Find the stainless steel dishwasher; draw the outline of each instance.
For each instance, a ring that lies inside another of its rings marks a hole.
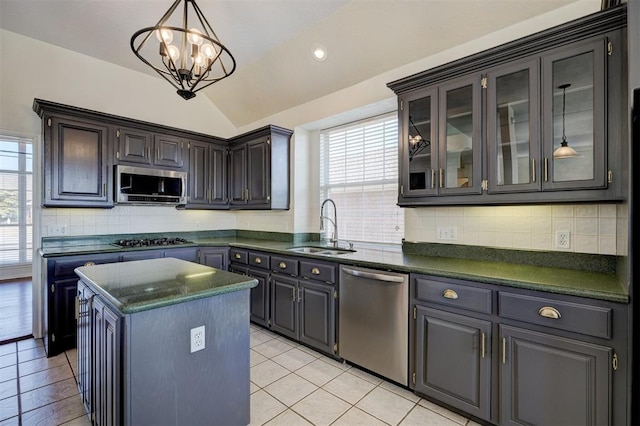
[[[340,265],[339,299],[338,355],[348,361],[404,385],[408,385],[408,276],[404,274]]]

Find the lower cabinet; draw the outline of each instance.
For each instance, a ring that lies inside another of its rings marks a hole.
[[[269,325],[270,314],[269,295],[269,273],[266,271],[249,268],[247,270],[247,275],[258,280],[258,285],[250,290],[250,320],[255,323],[268,327]]]
[[[500,372],[500,393],[501,423],[513,425],[531,424],[546,425],[566,425],[570,424],[591,425],[611,424],[611,364],[613,352],[612,348],[509,326],[502,325],[500,329],[502,344],[502,356]]]
[[[228,270],[229,260],[228,262],[229,250],[227,247],[208,247],[206,248],[200,248],[198,251],[198,263],[218,269],[223,270]]]
[[[91,350],[93,330],[92,329],[93,301],[95,294],[85,285],[79,281],[77,288],[78,307],[77,316],[77,381],[80,396],[87,412],[92,415],[93,411],[92,404],[92,387],[91,380],[93,365],[92,366]]]
[[[121,358],[120,350],[121,328],[120,316],[106,306],[99,297],[94,297],[92,309],[93,359],[93,389],[94,393],[93,412],[93,420],[96,425],[113,425],[122,423],[121,410],[121,401],[122,395],[120,390],[121,370],[120,362]]]
[[[491,322],[435,309],[416,306],[416,340],[415,344],[416,374],[415,391],[434,398],[482,419],[489,419],[490,414],[491,378]]]
[[[628,397],[629,375],[627,364],[619,361],[628,351],[628,305],[567,295],[562,295],[426,275],[411,274],[410,297],[413,313],[410,361],[413,371],[412,389],[417,393],[490,423],[505,425],[585,425],[628,424]]]

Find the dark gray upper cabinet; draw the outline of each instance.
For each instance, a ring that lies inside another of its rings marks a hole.
[[[142,129],[135,129],[123,127],[119,127],[116,131],[116,136],[117,142],[116,146],[115,159],[117,163],[122,164],[150,165],[181,169],[184,167],[184,142],[180,137],[162,134],[155,134],[150,131],[146,131]]]
[[[398,96],[400,141],[399,202],[400,206],[599,201],[621,201],[626,195],[626,158],[628,147],[623,142],[627,133],[626,101],[626,49],[625,45],[626,9],[624,5],[594,14],[388,84]],[[576,156],[559,156],[564,137],[567,146],[575,150]]]
[[[112,127],[96,121],[47,114],[43,118],[44,149],[43,198],[43,206],[55,206],[112,207],[113,203],[109,151]]]
[[[188,175],[188,203],[180,208],[203,209],[289,209],[290,149],[289,145],[292,131],[271,125],[228,139],[221,138],[38,99],[34,99],[33,110],[43,119],[44,159],[43,206],[88,207],[113,207],[113,164],[132,164],[145,167],[186,170]]]
[[[228,149],[223,145],[212,144],[207,142],[189,141],[188,145],[189,153],[188,196],[187,208],[207,208],[226,209],[229,205],[229,200],[227,194],[227,155]]]
[[[540,121],[539,60],[526,60],[491,69],[487,73],[487,84],[486,96],[488,167],[488,193],[499,193],[539,191],[541,187],[540,169]]]
[[[229,195],[231,208],[242,209],[289,209],[289,176],[290,166],[289,159],[291,131],[274,126],[267,126],[258,130],[245,134],[233,139],[230,144],[229,175]]]

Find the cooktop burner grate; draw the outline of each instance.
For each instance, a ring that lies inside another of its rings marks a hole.
[[[114,243],[117,245],[123,247],[142,247],[178,245],[185,244],[189,244],[193,242],[187,240],[183,238],[172,238],[162,237],[164,238],[142,239],[123,239]]]

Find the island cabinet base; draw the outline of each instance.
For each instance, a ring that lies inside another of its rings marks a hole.
[[[133,313],[123,314],[108,304],[97,293],[92,306],[102,303],[119,316],[114,326],[120,335],[115,352],[109,350],[99,353],[100,342],[80,346],[78,357],[86,357],[81,348],[89,348],[93,366],[87,385],[93,387],[92,398],[92,419],[97,420],[97,415],[114,407],[120,407],[107,424],[142,425],[246,425],[250,423],[249,381],[249,289],[246,289]],[[191,329],[205,326],[204,349],[191,353]],[[115,386],[104,386],[102,378],[116,375]],[[99,406],[108,401],[115,402],[107,407]],[[94,339],[102,334],[94,330]],[[108,360],[112,356],[117,359]]]

